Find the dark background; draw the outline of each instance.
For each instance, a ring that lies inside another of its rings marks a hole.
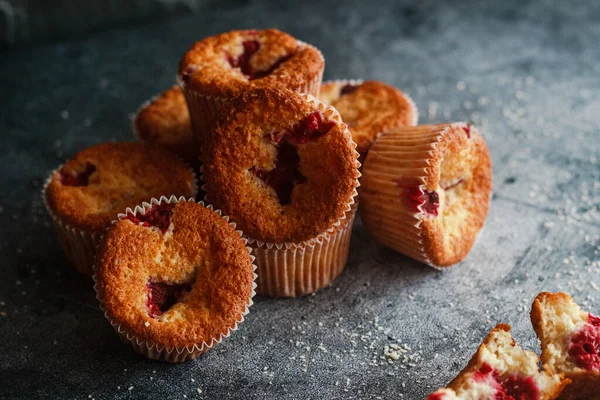
[[[0,1],[0,134],[0,399],[69,398],[121,399],[140,398],[421,399],[450,380],[463,367],[487,332],[499,321],[511,324],[517,340],[527,348],[538,349],[528,318],[529,305],[540,290],[567,290],[585,307],[600,314],[600,163],[600,2],[510,1],[271,2],[155,1],[18,1]],[[445,272],[435,271],[379,245],[356,221],[348,266],[332,286],[305,298],[282,300],[258,298],[243,326],[226,341],[196,361],[181,365],[168,365],[143,359],[121,344],[99,310],[90,282],[78,276],[63,258],[40,197],[41,184],[49,172],[85,146],[109,140],[131,140],[128,116],[145,100],[173,84],[177,61],[195,40],[235,28],[277,27],[319,47],[326,57],[325,79],[346,78],[379,79],[409,92],[420,109],[421,123],[470,120],[479,126],[491,149],[494,167],[494,194],[489,217],[479,239],[465,261]],[[391,343],[407,350],[404,358],[391,362],[382,353]]]

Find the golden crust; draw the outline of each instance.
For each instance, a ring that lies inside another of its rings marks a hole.
[[[457,124],[427,125],[391,129],[382,135],[368,153],[361,178],[361,217],[366,226],[376,238],[388,246],[421,261],[437,267],[449,266],[460,261],[468,254],[487,216],[492,185],[491,161],[485,141],[473,127],[462,123]],[[424,206],[429,193],[438,204],[433,213],[425,213]]]
[[[484,350],[494,339],[496,334],[500,332],[511,332],[511,326],[503,323],[498,323],[492,330],[480,345],[469,361],[467,365],[448,385],[447,387],[455,391],[464,385],[469,378],[467,375],[475,372],[482,366],[481,355]],[[515,347],[516,343],[513,338],[511,345]]]
[[[195,176],[187,165],[175,155],[159,147],[147,144],[122,142],[124,143],[105,143],[89,147],[79,152],[58,171],[53,174],[45,195],[50,208],[57,218],[73,227],[86,231],[104,231],[120,212],[155,197],[174,195],[178,196],[194,197],[196,193]],[[85,186],[66,186],[61,183],[61,173],[75,174],[84,170],[89,162],[97,169],[89,176],[89,184]]]
[[[225,219],[201,205],[193,202],[180,202],[173,209],[170,229],[164,234],[157,229],[140,226],[126,219],[115,223],[108,231],[98,250],[96,269],[96,286],[100,300],[110,320],[121,325],[124,330],[140,339],[169,348],[207,344],[225,334],[240,320],[250,302],[253,282],[253,267],[248,251],[239,235]],[[168,310],[156,318],[149,316],[146,303],[148,292],[146,285],[150,281],[173,283],[193,282],[192,290]]]
[[[195,43],[180,61],[178,74],[181,77],[193,71],[189,79],[184,80],[187,88],[202,95],[220,97],[231,97],[256,88],[274,87],[296,89],[302,87],[321,74],[324,68],[324,59],[321,53],[315,48],[297,40],[288,34],[275,29],[265,30],[244,30],[232,31],[215,36],[209,37]],[[252,67],[258,70],[267,70],[283,57],[294,54],[271,73],[264,77],[252,80],[248,80],[242,73],[239,68],[232,68],[227,57],[236,57],[243,53],[244,49],[242,43],[246,40],[256,40],[262,45],[250,60]]]
[[[558,319],[559,314],[569,314],[567,320],[577,321],[582,319],[585,314],[568,294],[561,292],[554,293],[542,292],[536,296],[532,306],[530,316],[533,328],[541,343],[542,352],[541,357],[544,366],[555,373],[562,373],[572,381],[561,394],[558,400],[600,400],[600,371],[587,371],[580,368],[567,368],[559,363],[562,359],[557,359],[557,349],[562,349],[564,344],[558,343],[555,334],[557,330],[566,335],[570,335],[574,332],[563,332],[570,328],[563,325]],[[558,357],[564,357],[563,350],[558,350]]]
[[[181,88],[177,86],[173,86],[153,99],[138,112],[133,122],[137,137],[142,141],[155,144],[165,148],[175,153],[192,165],[198,164],[199,149],[194,139],[188,107]]]
[[[392,128],[416,125],[418,114],[413,102],[402,92],[394,87],[378,81],[367,81],[363,83],[357,83],[350,93],[341,95],[342,89],[347,85],[348,81],[331,81],[322,84],[319,99],[326,104],[330,104],[338,110],[343,120],[348,126],[352,134],[353,139],[357,144],[357,150],[362,156],[366,153],[381,132]]]
[[[307,181],[293,188],[290,203],[282,206],[272,188],[266,185],[249,170],[254,167],[269,170],[274,168],[276,153],[275,147],[264,139],[265,134],[285,131],[303,118],[319,109],[317,102],[308,101],[309,98],[288,90],[260,89],[240,96],[222,109],[214,128],[208,135],[204,150],[204,178],[208,199],[232,218],[245,233],[252,238],[269,242],[301,242],[314,237],[330,228],[343,217],[349,206],[357,185],[358,171],[357,154],[345,124],[335,121],[335,110],[326,108],[323,114],[326,119],[335,122],[335,126],[326,134],[314,141],[296,146],[300,160],[298,168]]]

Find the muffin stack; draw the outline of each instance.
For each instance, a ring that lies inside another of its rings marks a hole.
[[[242,322],[254,292],[278,298],[310,294],[331,283],[346,265],[359,196],[364,224],[381,243],[431,266],[444,267],[464,259],[486,217],[491,189],[491,164],[485,143],[474,127],[463,123],[417,126],[418,112],[412,100],[398,89],[377,81],[334,81],[321,84],[325,63],[320,50],[276,29],[233,31],[196,42],[181,60],[177,74],[177,85],[142,105],[131,121],[137,143],[103,144],[84,150],[50,176],[43,196],[56,225],[66,255],[83,274],[95,274],[97,295],[109,321],[126,342],[148,357],[173,362],[192,359],[221,341]],[[198,194],[195,172],[200,178],[202,203],[191,200]]]

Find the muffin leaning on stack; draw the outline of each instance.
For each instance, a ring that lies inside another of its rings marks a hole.
[[[355,211],[355,199],[358,182],[358,154],[349,132],[336,110],[319,102],[311,96],[303,95],[288,90],[260,89],[242,95],[223,108],[214,127],[209,133],[202,152],[204,188],[207,200],[232,218],[244,233],[257,258],[258,274],[258,293],[273,296],[296,296],[311,293],[328,284],[341,272],[347,260],[348,248]]]

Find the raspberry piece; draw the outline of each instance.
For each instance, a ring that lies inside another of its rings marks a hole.
[[[162,203],[162,204],[154,206],[143,215],[139,214],[137,216],[130,212],[128,212],[126,218],[138,225],[140,224],[145,227],[158,227],[162,233],[165,233],[169,228],[171,221],[171,214],[175,204]]]
[[[465,132],[466,133],[468,138],[472,137],[471,136],[471,124],[467,124],[466,126],[462,127],[462,128]]]
[[[251,58],[260,48],[260,43],[256,40],[247,40],[242,43],[244,50],[242,54],[237,57],[236,59],[228,55],[226,58],[232,68],[239,68],[244,76],[249,80],[259,79],[269,75],[286,61],[290,59],[295,53],[292,53],[280,58],[266,70],[260,71],[253,68],[250,63]]]
[[[286,143],[282,143],[277,148],[277,155],[275,168],[269,171],[261,170],[254,168],[251,171],[268,185],[273,188],[281,205],[285,205],[290,203],[292,190],[298,184],[304,183],[307,179],[299,172],[299,165],[300,159],[296,148],[290,144]]]
[[[499,373],[492,368],[489,364],[485,363],[474,373],[473,378],[476,382],[485,382],[496,389],[494,400],[538,400],[540,396],[539,388],[532,377],[524,377],[513,375],[506,377],[500,377]]]
[[[172,284],[161,282],[148,282],[146,285],[148,291],[147,296],[146,303],[148,310],[148,314],[153,318],[160,316],[183,298],[188,293],[191,291],[191,285],[186,283],[184,284]]]
[[[354,92],[358,87],[358,85],[349,84],[345,84],[345,85],[341,87],[340,92],[340,96],[342,95],[346,95]]]
[[[96,170],[96,166],[90,163],[91,162],[86,162],[85,169],[81,172],[74,174],[68,173],[62,170],[60,172],[60,181],[62,185],[67,186],[87,186],[89,183],[89,178]]]
[[[327,133],[335,126],[335,122],[325,122],[322,113],[317,111],[308,115],[288,130],[281,132],[272,133],[265,136],[265,139],[273,143],[276,147],[277,154],[275,164],[275,168],[269,171],[263,170],[253,167],[249,170],[253,173],[268,185],[273,188],[281,205],[289,204],[291,200],[291,194],[295,186],[306,182],[306,178],[300,173],[299,168],[300,160],[296,145],[303,144],[316,140]]]
[[[572,336],[568,354],[573,358],[576,365],[581,368],[588,370],[596,370],[600,371],[600,318],[590,315],[589,323]]]

